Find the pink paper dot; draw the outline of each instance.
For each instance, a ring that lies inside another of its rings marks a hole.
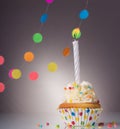
[[[1,81],[0,83],[0,93],[4,92],[5,88],[5,86]]]
[[[2,56],[0,56],[0,65],[3,65],[5,61],[4,57]]]
[[[54,2],[54,0],[46,0],[47,3],[50,4]]]
[[[29,79],[32,80],[37,80],[39,76],[40,75],[36,72],[31,72],[29,75]]]
[[[10,79],[13,79],[12,75],[12,71],[15,69],[10,69],[8,75]]]

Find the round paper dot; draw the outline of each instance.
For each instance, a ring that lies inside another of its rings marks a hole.
[[[78,114],[81,116],[84,114],[81,112]]]
[[[70,113],[72,114],[70,115],[75,116],[75,113],[73,112]]]
[[[5,60],[3,56],[0,56],[0,65],[3,65]]]
[[[81,32],[79,28],[76,28],[72,30],[72,37],[75,39],[79,39],[81,36]]]
[[[12,71],[15,69],[10,69],[8,75],[10,79],[13,79],[12,75]]]
[[[47,3],[50,4],[54,2],[54,0],[46,0]]]
[[[34,71],[29,74],[29,79],[32,80],[37,80],[39,76],[40,75],[36,72]]]
[[[42,23],[45,23],[47,21],[48,15],[47,14],[43,14],[40,19],[41,24]]]
[[[5,88],[5,86],[1,81],[0,83],[0,93],[4,92]]]
[[[15,70],[12,70],[12,78],[15,79],[20,79],[22,75],[21,70],[17,69],[13,69]]]
[[[43,38],[42,34],[38,33],[36,33],[33,35],[33,39],[34,43],[38,43],[42,42]]]
[[[80,19],[84,20],[88,18],[89,14],[88,10],[84,9],[80,12],[79,17]]]
[[[58,68],[57,64],[54,62],[52,62],[48,64],[48,70],[51,72],[55,72]]]
[[[75,122],[74,121],[70,122],[73,124],[71,125],[75,125]]]
[[[70,54],[70,48],[64,48],[63,52],[63,56],[69,56]]]
[[[88,114],[90,111],[90,109],[88,107],[86,111]]]
[[[29,52],[25,52],[24,56],[24,60],[27,62],[32,62],[34,59],[34,54],[32,52],[28,51]]]

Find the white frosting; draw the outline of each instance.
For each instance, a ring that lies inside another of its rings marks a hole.
[[[65,102],[70,103],[80,103],[91,102],[93,103],[98,101],[97,97],[96,96],[93,88],[91,84],[88,82],[83,81],[80,85],[79,85],[75,83],[68,84],[67,87],[63,88],[65,89]]]

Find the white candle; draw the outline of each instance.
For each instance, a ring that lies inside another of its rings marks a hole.
[[[74,70],[75,82],[78,84],[80,84],[80,66],[79,53],[79,45],[77,40],[74,40],[73,43],[73,47],[74,61]]]

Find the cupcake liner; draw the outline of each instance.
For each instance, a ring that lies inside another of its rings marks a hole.
[[[75,126],[84,127],[88,127],[95,126],[96,123],[102,111],[102,108],[83,108],[85,109],[81,108],[60,108],[62,109],[58,109],[59,113],[60,113],[61,117],[64,121],[65,125],[70,126],[68,125]]]

